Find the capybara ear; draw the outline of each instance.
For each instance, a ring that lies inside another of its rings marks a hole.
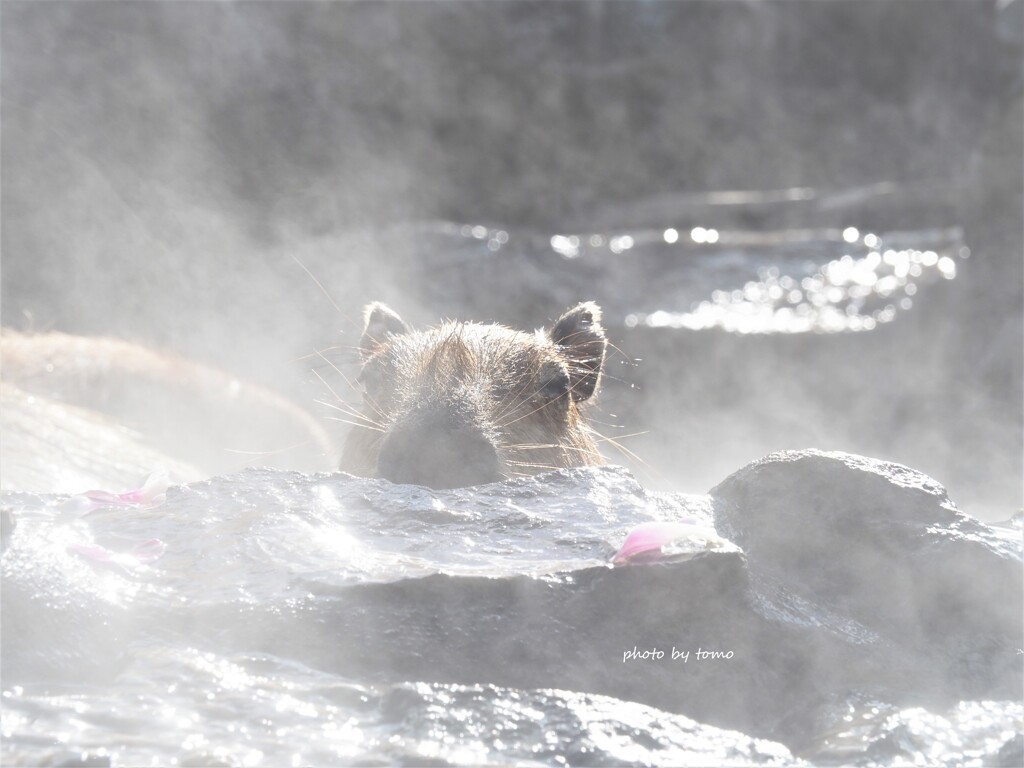
[[[549,332],[549,337],[567,359],[570,376],[571,393],[574,400],[581,401],[590,398],[597,390],[604,361],[607,342],[605,332],[600,323],[601,317],[600,307],[595,302],[583,302],[564,313]]]
[[[373,355],[385,342],[388,336],[405,334],[410,329],[397,313],[381,302],[373,302],[364,307],[364,330],[359,344],[361,356],[365,359]]]

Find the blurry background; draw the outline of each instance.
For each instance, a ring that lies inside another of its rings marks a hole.
[[[383,298],[418,325],[447,315],[538,328],[582,298],[599,301],[616,348],[596,417],[604,433],[619,436],[643,463],[607,450],[608,459],[628,463],[647,486],[703,492],[748,461],[777,449],[811,447],[862,453],[908,464],[939,479],[962,508],[986,519],[1007,518],[1022,505],[1022,2],[789,2],[2,3],[2,323],[18,329],[112,335],[171,350],[271,386],[328,420],[332,412],[314,401],[334,397],[311,371],[315,369],[344,397],[355,396],[317,352],[350,373],[362,303]]]

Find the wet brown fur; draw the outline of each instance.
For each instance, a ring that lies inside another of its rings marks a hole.
[[[374,308],[389,312],[382,304],[367,307],[367,330],[362,343],[363,367],[359,378],[365,389],[361,411],[365,426],[354,426],[345,445],[340,469],[362,476],[379,476],[377,462],[382,443],[396,424],[420,403],[429,402],[432,408],[452,407],[468,414],[474,426],[497,448],[502,479],[567,467],[604,463],[583,413],[585,403],[596,392],[605,346],[599,307],[588,302],[569,311],[562,320],[577,312],[587,319],[582,330],[556,342],[549,331],[525,333],[502,326],[450,321],[425,331],[409,331],[393,313],[383,321],[397,323],[385,334],[375,324]]]

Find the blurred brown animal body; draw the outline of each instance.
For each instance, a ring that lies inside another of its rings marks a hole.
[[[169,467],[174,481],[188,481],[239,470],[252,464],[316,472],[336,465],[336,453],[327,432],[310,414],[280,394],[216,368],[116,338],[75,336],[61,333],[21,334],[5,328],[0,334],[0,429],[5,437],[0,447],[0,485],[3,489],[77,492],[88,489],[89,477],[117,488],[116,483],[133,482],[159,465]]]
[[[354,474],[438,488],[462,487],[560,468],[604,463],[581,409],[597,393],[607,343],[597,304],[585,302],[566,312],[550,329],[527,333],[501,326],[449,321],[426,331],[411,330],[392,310],[377,302],[366,307],[364,332],[360,345],[363,363],[359,379],[364,389],[362,409],[344,447],[341,469]]]

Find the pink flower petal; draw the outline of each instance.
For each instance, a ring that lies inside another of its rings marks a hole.
[[[167,470],[157,470],[149,476],[141,488],[130,491],[117,495],[122,501],[133,504],[157,505],[164,501],[166,491],[171,485]]]
[[[613,564],[624,564],[629,562],[657,560],[661,555],[663,547],[677,539],[689,536],[702,528],[694,523],[668,522],[648,522],[636,526],[630,530],[622,546],[612,559]]]
[[[167,488],[171,485],[167,470],[157,470],[151,474],[141,488],[129,490],[120,494],[116,494],[101,490],[91,490],[75,496],[64,506],[70,509],[75,506],[74,500],[85,499],[89,510],[105,506],[158,506],[164,502]]]

